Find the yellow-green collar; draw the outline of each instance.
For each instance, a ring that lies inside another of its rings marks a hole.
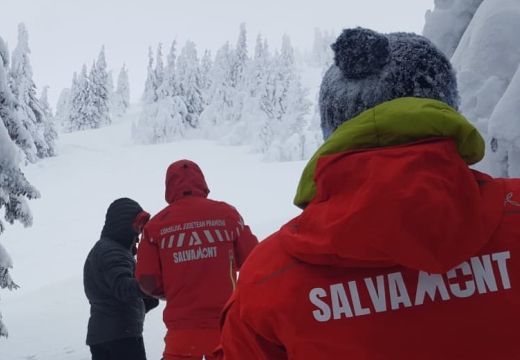
[[[362,149],[400,145],[431,137],[450,137],[456,142],[459,153],[467,164],[475,164],[483,158],[486,144],[476,128],[465,118],[455,110],[446,104],[437,100],[407,97],[386,102],[368,110],[342,124],[317,151],[308,163],[303,172],[293,204],[303,208],[315,197],[316,187],[314,180],[314,175],[318,160],[321,156],[339,153],[350,150]]]

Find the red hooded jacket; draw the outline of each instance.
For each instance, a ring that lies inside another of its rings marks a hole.
[[[203,175],[199,167],[191,161],[184,160],[173,163],[168,169],[166,180],[166,199],[169,205],[150,220],[144,229],[137,256],[136,276],[143,290],[152,296],[165,298],[167,302],[163,317],[168,330],[217,328],[220,312],[234,289],[236,278],[236,273],[257,243],[257,239],[243,221],[236,209],[226,203],[214,201],[206,198],[209,192]]]
[[[251,255],[242,270],[237,290],[226,306],[220,357],[228,360],[259,359],[371,359],[520,359],[517,331],[520,317],[520,181],[496,179],[469,169],[457,152],[455,144],[449,139],[431,139],[419,143],[327,155],[319,158],[315,174],[317,194],[301,214],[259,245]]]

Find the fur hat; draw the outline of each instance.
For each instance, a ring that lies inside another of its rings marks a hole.
[[[328,69],[322,81],[319,98],[322,130],[326,140],[338,126],[364,111],[384,102],[403,97],[412,97],[429,98],[442,101],[457,109],[459,101],[456,77],[449,60],[427,38],[411,33],[398,33],[382,34],[365,28],[345,29],[332,46],[334,53],[334,64]]]

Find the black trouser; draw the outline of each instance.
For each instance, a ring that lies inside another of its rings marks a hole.
[[[92,360],[146,360],[146,356],[143,339],[142,337],[131,337],[94,345],[90,345],[90,348],[92,356]]]

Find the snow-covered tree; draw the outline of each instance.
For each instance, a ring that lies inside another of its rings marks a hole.
[[[511,82],[520,64],[520,49],[516,35],[520,30],[520,2],[516,0],[444,0],[435,2],[434,12],[428,12],[424,32],[439,48],[449,55],[453,53],[451,60],[456,71],[461,102],[460,111],[479,128],[489,146],[483,161],[475,166],[496,176],[510,176],[514,173],[515,163],[519,161],[516,150],[517,145],[511,139],[516,136],[513,130],[507,137],[503,131],[514,123],[508,118],[502,118],[506,105],[511,103],[505,100],[511,96]]]
[[[53,111],[49,103],[48,98],[48,92],[49,86],[44,86],[42,89],[39,100],[40,104],[41,104],[42,110],[45,116],[53,121],[54,117]]]
[[[71,105],[68,120],[65,124],[64,131],[71,132],[88,129],[95,128],[96,124],[92,116],[92,105],[90,99],[90,79],[87,73],[87,69],[86,65],[83,65],[80,75],[74,74],[71,89],[70,99]]]
[[[177,60],[177,67],[178,93],[185,102],[188,113],[185,120],[192,128],[197,128],[199,123],[199,118],[204,108],[204,103],[201,85],[201,75],[200,66],[195,43],[191,41],[187,41],[180,54]]]
[[[109,80],[105,55],[105,48],[103,46],[96,62],[92,66],[89,77],[89,98],[90,112],[89,116],[91,121],[92,128],[97,128],[111,124],[110,115],[110,103]]]
[[[107,85],[106,85],[108,96],[109,114],[109,118],[112,119],[112,116],[115,115],[116,94],[115,91],[113,75],[113,71],[111,69],[107,74]]]
[[[234,89],[231,84],[231,75],[232,53],[229,43],[227,41],[217,52],[213,64],[212,69],[209,75],[211,85],[207,92],[206,100],[208,104],[201,114],[200,119],[201,127],[206,136],[219,138],[222,135],[226,134],[229,129],[230,123],[234,122],[235,117],[233,113],[234,105]]]
[[[308,61],[312,66],[321,68],[325,71],[332,64],[333,60],[333,53],[331,48],[331,44],[335,41],[335,33],[323,31],[318,28],[314,28],[314,38],[312,50],[310,57]]]
[[[67,125],[69,120],[71,109],[71,88],[65,88],[60,93],[56,107],[55,119],[55,123],[63,130]]]
[[[504,94],[494,109],[489,121],[489,134],[492,139],[491,146],[494,167],[493,172],[498,175],[504,177],[520,177],[520,77],[520,64],[515,74]]]
[[[423,31],[423,35],[427,37],[442,51],[449,57],[453,55],[458,45],[460,40],[473,17],[483,0],[435,0],[435,6],[432,12],[430,9],[426,14],[426,19]]]
[[[82,70],[79,75],[74,74],[73,80],[70,92],[70,108],[68,108],[64,98],[64,107],[59,111],[63,110],[65,115],[68,109],[68,116],[64,122],[63,130],[67,132],[77,131],[97,128],[111,124],[110,113],[111,98],[110,93],[110,88],[114,86],[108,74],[104,48],[103,46],[97,60],[93,62],[90,72],[87,72],[87,68],[84,64]]]
[[[141,116],[137,124],[134,124],[132,135],[135,141],[144,144],[148,144],[165,143],[184,138],[187,131],[187,123],[184,121],[188,113],[185,103],[180,96],[168,96],[160,99],[157,103],[147,105],[146,110],[142,112]]]
[[[4,210],[4,218],[9,224],[19,220],[25,226],[31,225],[32,219],[26,200],[39,197],[38,191],[29,183],[20,169],[19,165],[24,155],[19,146],[20,142],[13,141],[13,137],[20,135],[20,132],[9,132],[5,124],[9,123],[12,127],[15,120],[20,127],[18,115],[24,114],[16,111],[17,101],[11,90],[9,83],[8,71],[9,57],[6,45],[0,36],[0,161],[0,210]],[[13,265],[12,261],[4,247],[0,243],[0,289],[13,289],[17,288],[8,271]],[[7,336],[7,330],[4,324],[0,312],[0,336]],[[4,223],[0,219],[0,234],[4,229]]]
[[[27,160],[35,162],[37,158],[36,154],[37,152],[32,136],[28,128],[24,126],[24,122],[22,117],[23,113],[17,109],[19,104],[13,95],[9,86],[9,78],[8,71],[10,62],[9,61],[9,53],[6,45],[0,37],[0,92],[2,95],[4,100],[0,107],[0,116],[3,120],[3,123],[7,129],[11,138],[24,153]]]
[[[177,56],[176,53],[176,41],[173,41],[168,54],[167,59],[167,63],[164,72],[163,80],[161,86],[159,90],[159,97],[171,97],[175,96],[179,94],[179,85],[177,80],[176,67]]]
[[[208,103],[209,99],[209,94],[212,83],[211,76],[212,64],[213,66],[212,56],[210,51],[206,50],[201,60],[200,67],[200,79],[201,77],[200,85],[202,93],[205,107]]]
[[[267,153],[266,157],[275,160],[283,160],[304,159],[303,145],[304,141],[303,133],[306,125],[306,119],[310,106],[306,91],[303,87],[295,64],[294,51],[288,36],[284,36],[280,53],[273,59],[260,104],[261,110],[266,114],[263,118],[264,122],[259,133],[257,146],[260,151]]]
[[[248,61],[247,66],[244,72],[243,83],[240,87],[240,92],[232,88],[233,100],[233,104],[239,101],[241,105],[241,113],[239,117],[239,121],[233,125],[233,129],[225,139],[228,143],[235,144],[248,144],[252,145],[254,149],[265,153],[262,141],[265,134],[261,133],[269,129],[264,125],[269,122],[268,115],[262,109],[262,102],[266,93],[273,59],[270,56],[267,44],[259,34],[256,41],[254,56],[252,60]],[[232,108],[236,112],[236,105]],[[270,139],[273,134],[269,135]]]
[[[149,61],[148,63],[147,76],[145,84],[144,92],[143,93],[142,100],[144,104],[150,104],[158,101],[158,90],[155,71],[154,67],[154,58],[153,53],[151,47],[149,47],[148,54]]]
[[[233,61],[231,67],[231,87],[237,88],[241,86],[243,82],[245,72],[248,60],[247,36],[246,27],[245,23],[241,23],[240,28],[239,35],[236,48],[234,52]]]
[[[43,125],[44,127],[44,137],[47,144],[54,144],[54,143],[58,136],[55,118],[51,107],[48,100],[48,91],[49,87],[45,86],[42,90],[39,101],[43,115],[46,120]],[[50,155],[54,155],[55,151],[54,146],[50,149],[51,151]]]
[[[162,53],[160,46],[157,53],[158,58],[155,70],[153,67],[153,57],[150,51],[150,60],[148,68],[148,75],[145,86],[145,92],[143,96],[143,109],[137,123],[133,124],[132,133],[133,138],[137,143],[150,144],[168,142],[183,138],[187,132],[188,124],[187,120],[189,117],[188,110],[184,100],[180,94],[182,89],[177,79],[176,54],[176,43],[173,42],[168,55],[165,69],[162,62]]]
[[[124,64],[119,73],[117,83],[117,87],[115,93],[114,91],[112,106],[114,115],[121,117],[126,113],[128,108],[130,104],[130,90],[128,72]]]
[[[250,69],[248,73],[247,85],[249,94],[250,97],[257,98],[262,89],[265,84],[266,79],[268,74],[270,58],[269,50],[267,44],[264,40],[261,35],[258,35],[256,40],[254,56]]]
[[[36,86],[33,80],[33,75],[30,60],[30,50],[27,30],[24,24],[20,24],[18,28],[18,42],[16,47],[13,52],[10,73],[10,84],[12,92],[17,101],[17,108],[18,116],[29,135],[32,139],[34,146],[28,146],[24,143],[17,143],[26,154],[28,161],[34,161],[38,158],[42,158],[54,155],[54,144],[55,136],[52,127],[51,119],[47,119],[43,113],[41,105],[36,94]],[[34,147],[36,150],[36,155],[34,152]]]
[[[485,0],[480,6],[463,36],[457,49],[453,56],[452,61],[458,74],[459,90],[461,94],[461,111],[486,132],[487,122],[494,108],[504,93],[520,62],[520,50],[516,33],[520,33],[520,3],[516,0],[504,0],[499,2],[491,0]]]
[[[162,49],[162,45],[163,44],[159,43],[156,54],[156,62],[154,71],[155,75],[155,88],[158,89],[160,88],[164,80],[164,67]]]
[[[255,150],[264,153],[266,158],[278,160],[304,159],[321,141],[319,127],[309,113],[310,103],[300,78],[293,48],[288,37],[284,37],[281,50],[274,57],[270,54],[267,40],[258,36],[253,58],[249,58],[245,23],[241,24],[236,47],[232,50],[228,42],[218,50],[213,61],[208,51],[199,62],[195,43],[188,41],[176,58],[175,44],[171,48],[160,88],[155,87],[160,73],[155,70],[162,67],[162,62],[154,68],[151,50],[141,118],[133,127],[133,136],[138,142],[151,143],[175,140],[182,137],[202,135],[226,144],[249,145]]]

